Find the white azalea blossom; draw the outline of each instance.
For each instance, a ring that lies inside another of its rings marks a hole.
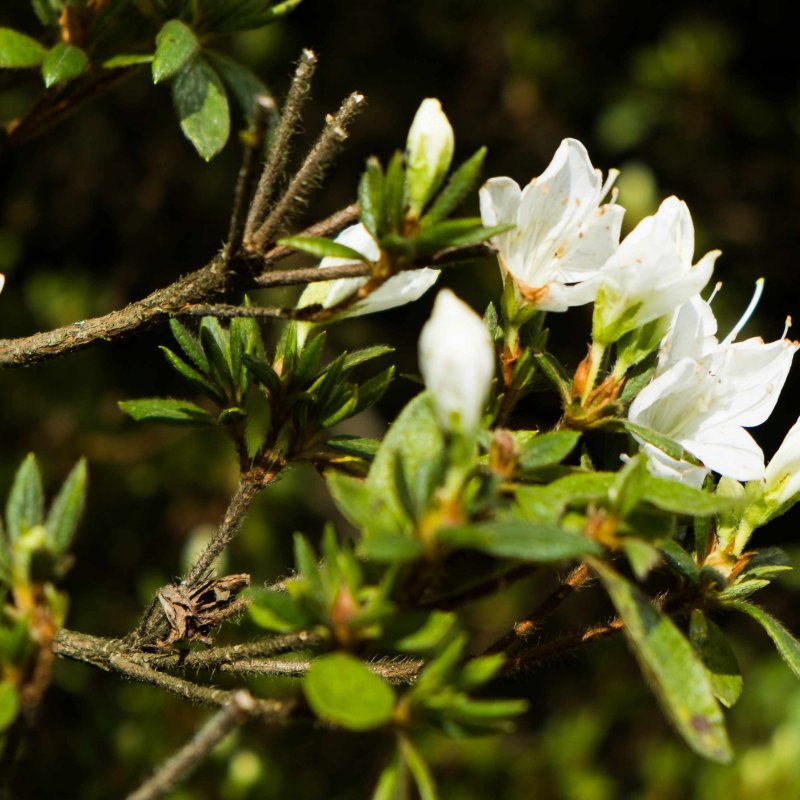
[[[441,271],[429,268],[404,271],[392,276],[363,299],[355,302],[343,312],[344,316],[352,317],[382,311],[417,300],[435,283]],[[368,277],[356,277],[312,284],[301,295],[298,307],[320,304],[325,309],[333,308],[351,296],[369,281]],[[371,261],[377,261],[380,256],[378,245],[363,225],[359,223],[344,229],[334,240],[355,250]],[[324,257],[319,265],[321,269],[338,266],[363,263],[359,261],[336,257]]]
[[[701,291],[709,281],[719,251],[710,251],[693,267],[694,229],[687,205],[673,196],[663,201],[656,214],[643,219],[625,239],[604,265],[597,279],[597,291],[593,322],[593,339],[601,345],[611,344],[628,332],[668,314]]]
[[[440,100],[433,98],[426,98],[421,104],[412,123],[408,136],[406,150],[406,188],[410,211],[413,216],[418,216],[426,204],[442,183],[451,165],[454,149],[454,136],[452,128],[441,107]]]
[[[419,342],[419,362],[423,378],[433,400],[440,423],[444,429],[472,437],[476,435],[495,372],[495,355],[493,343],[481,317],[449,290],[442,290],[438,295],[430,318],[423,327]]]
[[[767,466],[765,476],[765,497],[772,508],[781,513],[780,509],[797,500],[800,495],[800,418],[788,432],[779,448]]]
[[[740,481],[762,479],[765,474],[763,451],[745,429],[763,423],[773,410],[789,371],[797,344],[786,339],[765,343],[758,337],[736,344],[732,340],[754,308],[753,303],[729,336],[720,343],[716,338],[716,322],[707,303],[696,296],[676,312],[661,349],[655,378],[639,394],[630,406],[628,419],[675,441],[702,463],[701,467],[670,458],[660,450],[640,440],[653,472],[699,486],[709,470]]]
[[[614,173],[604,185],[599,171],[593,168],[585,147],[576,139],[564,139],[546,170],[523,189],[509,177],[491,178],[480,190],[481,219],[485,226],[512,224],[515,228],[493,238],[490,243],[496,248],[504,277],[514,281],[524,302],[540,310],[559,311],[593,301],[597,286],[588,282],[618,247],[624,208],[613,203],[599,205],[613,184]]]
[[[5,282],[5,278],[4,274],[0,273],[0,291],[2,291]]]

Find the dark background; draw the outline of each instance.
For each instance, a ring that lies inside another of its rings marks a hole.
[[[363,159],[399,148],[421,98],[438,96],[454,126],[460,160],[487,143],[486,176],[508,174],[522,183],[542,171],[563,136],[585,142],[596,166],[621,168],[620,200],[628,209],[627,229],[671,192],[688,201],[697,229],[697,255],[717,246],[723,251],[715,276],[726,284],[714,305],[724,334],[747,304],[756,277],[766,277],[765,299],[744,334],[778,338],[786,314],[799,314],[800,100],[796,30],[787,23],[788,2],[627,3],[604,0],[419,0],[399,3],[307,0],[297,12],[271,28],[226,39],[221,45],[249,63],[280,97],[300,47],[314,48],[321,58],[304,138],[309,143],[324,118],[350,90],[362,90],[370,102],[343,155],[309,210],[309,223],[352,201]],[[0,300],[0,337],[16,336],[102,313],[143,295],[206,261],[222,242],[239,155],[235,140],[208,165],[197,157],[178,129],[167,88],[151,86],[147,70],[27,146],[0,152],[0,269],[8,278]],[[236,478],[234,459],[219,436],[133,425],[116,409],[118,399],[158,394],[188,395],[155,350],[170,337],[163,326],[121,344],[105,345],[60,361],[0,373],[0,495],[5,495],[15,468],[27,451],[36,451],[51,490],[81,453],[90,459],[91,499],[66,585],[71,597],[70,627],[114,636],[127,631],[155,589],[181,572],[187,549],[220,517]],[[445,798],[557,798],[567,800],[790,797],[800,793],[800,690],[758,629],[724,620],[736,641],[745,676],[745,697],[729,716],[738,762],[726,768],[703,764],[668,729],[621,640],[548,666],[506,687],[531,699],[532,710],[512,736],[457,743],[432,736],[424,740]],[[187,737],[204,714],[179,701],[81,665],[60,664],[37,733],[28,748],[20,797],[118,797]],[[175,798],[366,798],[391,747],[388,740],[297,728],[279,732],[250,728],[230,743]],[[316,537],[332,508],[318,476],[299,467],[260,500],[231,554],[229,568],[267,581],[289,568],[288,542],[294,529]],[[400,371],[414,372],[416,339],[434,293],[411,307],[337,326],[339,345],[385,341],[397,347]],[[497,603],[472,607],[467,623],[488,642],[548,588],[525,582]],[[496,264],[487,261],[447,272],[442,280],[481,309],[499,288]],[[0,72],[0,120],[23,113],[39,89],[36,73]],[[769,457],[799,413],[797,373],[792,375],[772,419],[755,434]],[[555,347],[572,367],[582,355],[591,325],[585,309],[553,321]],[[763,596],[764,605],[800,632],[796,590],[789,578]],[[0,24],[36,33],[36,20],[25,2],[13,0],[0,10]],[[794,559],[797,525],[792,515],[759,535],[758,544],[784,543]],[[570,625],[603,613],[594,595],[565,609],[553,624]],[[405,383],[395,399],[360,422],[363,430],[379,435],[387,415],[415,390]]]

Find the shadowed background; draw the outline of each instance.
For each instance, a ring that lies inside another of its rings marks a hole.
[[[726,286],[714,302],[724,334],[747,304],[756,277],[766,277],[765,299],[743,336],[779,337],[787,314],[800,315],[798,211],[800,207],[800,93],[795,32],[786,22],[786,2],[716,4],[691,2],[637,4],[595,0],[417,0],[401,3],[307,0],[296,13],[271,28],[227,38],[223,44],[252,66],[280,98],[300,47],[312,47],[321,57],[303,140],[310,143],[324,118],[353,89],[364,91],[369,102],[329,180],[313,199],[306,221],[311,222],[351,202],[364,157],[400,148],[421,98],[439,96],[456,132],[457,160],[488,144],[485,176],[508,174],[523,183],[542,171],[564,136],[582,139],[598,168],[620,167],[620,202],[628,208],[627,230],[671,192],[688,201],[697,229],[697,255],[718,246],[723,252],[715,274]],[[200,161],[178,130],[167,89],[152,86],[146,70],[37,140],[0,153],[0,269],[8,278],[0,303],[0,337],[20,335],[112,310],[204,263],[222,242],[240,151],[234,140],[210,165]],[[0,494],[6,494],[14,468],[28,451],[35,451],[53,488],[81,453],[90,458],[90,500],[65,587],[71,595],[70,627],[115,636],[128,630],[156,588],[180,573],[188,549],[220,518],[236,479],[234,460],[221,436],[132,424],[116,409],[119,399],[163,394],[191,396],[155,350],[170,338],[164,325],[133,339],[27,369],[0,373]],[[531,697],[531,711],[512,736],[453,743],[434,736],[426,741],[444,798],[525,797],[584,800],[791,796],[800,788],[800,689],[758,629],[736,622],[737,646],[745,677],[745,696],[729,717],[738,763],[727,768],[702,764],[672,735],[621,640],[520,677],[505,690]],[[82,665],[60,664],[35,736],[27,750],[18,797],[120,797],[146,770],[182,743],[205,713],[148,687],[135,686]],[[251,726],[220,751],[174,799],[366,798],[390,749],[390,740],[298,728],[274,732]],[[332,508],[319,477],[299,467],[261,498],[230,555],[229,570],[251,572],[256,583],[286,573],[293,530],[317,537]],[[340,324],[333,335],[341,346],[385,341],[398,348],[399,372],[416,372],[416,340],[435,293],[412,307]],[[467,624],[488,642],[545,593],[549,586],[526,581],[497,601],[470,607]],[[446,272],[442,279],[481,310],[500,288],[496,265],[489,260]],[[554,347],[571,367],[582,357],[590,329],[589,311],[579,310],[552,321]],[[769,457],[798,414],[799,371],[790,377],[771,422],[755,433]],[[39,89],[36,73],[0,72],[0,122],[22,113]],[[790,577],[760,599],[798,633],[797,589]],[[373,436],[416,388],[400,381],[391,399],[359,424]],[[591,596],[568,605],[551,623],[553,630],[606,614]],[[795,559],[796,514],[760,534],[759,544],[783,543]],[[0,10],[0,25],[38,32],[27,3],[18,0]],[[526,410],[533,420],[538,407],[535,397]]]

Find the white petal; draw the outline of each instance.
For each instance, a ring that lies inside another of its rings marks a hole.
[[[726,427],[713,427],[704,431],[701,437],[690,442],[682,442],[683,446],[712,470],[722,475],[742,481],[761,479],[765,472],[763,452],[750,434],[739,426],[731,425]]]
[[[617,204],[609,204],[600,207],[589,217],[577,231],[571,231],[569,235],[556,242],[555,258],[559,266],[558,280],[569,283],[577,282],[597,273],[599,269],[608,259],[619,245],[620,230],[625,209]]]
[[[436,282],[441,271],[429,268],[422,268],[415,270],[403,271],[391,277],[362,301],[358,302],[346,315],[352,317],[382,311],[412,302],[418,299]]]
[[[376,261],[381,255],[377,244],[371,235],[360,222],[344,229],[333,241],[352,248],[366,257],[369,261]],[[324,257],[320,263],[320,268],[346,265],[360,262],[352,259],[333,257]]]
[[[431,317],[423,328],[419,342],[419,364],[425,383],[432,396],[441,425],[448,430],[457,430],[470,437],[476,433],[495,372],[495,354],[493,344],[482,319],[469,307],[448,290],[443,290],[438,293]]]
[[[694,488],[700,488],[710,471],[704,467],[699,467],[684,461],[675,460],[653,446],[640,442],[643,450],[646,454],[648,459],[648,470],[656,476],[678,481]]]
[[[709,304],[697,294],[680,306],[674,315],[668,331],[660,347],[658,367],[661,372],[683,358],[693,358],[698,360],[709,353],[716,345],[717,322]]]
[[[786,434],[782,443],[766,468],[765,478],[767,491],[778,495],[773,499],[777,506],[787,502],[800,492],[800,418]]]

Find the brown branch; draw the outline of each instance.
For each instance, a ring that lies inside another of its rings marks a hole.
[[[502,669],[502,674],[512,673],[521,669],[531,667],[558,656],[582,649],[588,645],[593,644],[620,633],[624,629],[623,620],[616,618],[607,624],[594,626],[575,634],[550,641],[528,649],[512,657],[507,659]]]
[[[314,52],[305,48],[302,52],[292,80],[271,145],[269,155],[259,180],[247,217],[245,227],[245,238],[249,240],[262,221],[267,206],[283,173],[290,151],[290,141],[298,130],[302,109],[310,92],[311,82],[317,63],[317,58]]]
[[[267,95],[261,95],[257,98],[254,117],[245,141],[243,158],[234,193],[234,199],[228,235],[223,253],[226,259],[230,259],[239,249],[243,240],[248,210],[255,186],[256,176],[256,167],[260,160],[263,150],[269,116],[275,111],[275,104],[272,98]]]
[[[246,242],[250,249],[257,252],[264,249],[275,237],[308,198],[311,192],[320,182],[330,164],[347,137],[347,126],[364,107],[364,96],[358,93],[352,93],[342,104],[336,114],[326,119],[325,128],[279,201],[275,205],[257,230],[247,235]]]
[[[249,718],[256,707],[255,701],[247,690],[239,690],[233,694],[230,700],[219,712],[209,719],[197,733],[176,753],[157,769],[155,773],[136,790],[128,796],[128,800],[157,800],[167,794],[179,781],[192,773],[209,754],[212,749]]]
[[[420,608],[431,608],[448,611],[457,609],[469,602],[474,601],[503,590],[516,582],[529,576],[539,569],[539,565],[526,563],[518,565],[505,572],[465,588],[455,593],[435,598],[422,604]]]
[[[525,619],[515,624],[511,630],[493,644],[485,651],[485,655],[508,651],[539,628],[544,621],[570,596],[576,591],[586,586],[592,579],[588,566],[583,563],[571,570],[566,580],[562,583],[541,602],[534,611],[527,615]]]

